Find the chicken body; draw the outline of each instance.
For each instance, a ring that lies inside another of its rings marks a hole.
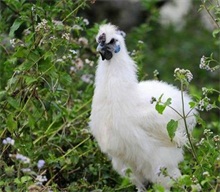
[[[148,181],[161,184],[167,188],[171,187],[171,181],[170,177],[166,177],[160,173],[160,168],[166,168],[171,177],[176,178],[181,175],[178,167],[178,163],[183,160],[182,147],[187,141],[184,123],[179,114],[172,109],[167,107],[162,115],[156,111],[155,106],[151,101],[153,97],[158,99],[163,94],[162,100],[165,101],[170,97],[172,102],[171,106],[182,115],[181,92],[173,86],[163,82],[155,81],[150,81],[138,82],[136,72],[136,65],[127,52],[123,37],[118,32],[116,27],[109,24],[101,27],[96,39],[99,43],[99,37],[104,34],[106,35],[105,41],[110,42],[113,38],[117,40],[117,46],[120,45],[120,51],[112,54],[112,58],[107,60],[99,58],[98,67],[96,73],[95,90],[93,98],[90,126],[92,133],[96,139],[102,151],[111,158],[114,169],[124,177],[128,167],[132,172],[131,179],[140,191],[144,191],[144,186]],[[187,120],[188,130],[192,130],[196,123],[196,118],[192,115],[197,112],[189,108],[190,97],[184,93],[185,112],[189,114]],[[168,122],[172,119],[178,121],[178,127],[172,142],[171,142],[166,128]]]

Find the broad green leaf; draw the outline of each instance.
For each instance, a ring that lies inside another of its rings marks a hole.
[[[171,140],[172,141],[175,135],[176,130],[178,126],[178,121],[176,121],[172,119],[168,122],[167,127],[167,129],[169,136]]]
[[[158,103],[157,103],[155,107],[158,112],[158,113],[163,114],[164,109],[165,111],[165,106]]]
[[[20,27],[23,22],[24,21],[19,20],[21,19],[16,19],[10,29],[9,37],[13,38],[14,36],[15,31]]]
[[[19,105],[20,106],[17,100],[13,99],[12,97],[8,97],[7,100],[10,105],[16,109],[19,109]]]

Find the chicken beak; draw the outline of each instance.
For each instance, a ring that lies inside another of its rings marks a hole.
[[[109,60],[111,59],[113,55],[111,51],[111,49],[108,44],[103,43],[99,43],[97,47],[97,51],[100,53],[102,60],[106,60],[104,59]]]

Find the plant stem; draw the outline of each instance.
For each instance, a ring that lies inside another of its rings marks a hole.
[[[182,107],[183,119],[186,130],[188,141],[189,139],[190,146],[192,150],[192,153],[194,157],[196,160],[197,161],[198,161],[196,153],[193,145],[191,139],[190,134],[188,128],[188,126],[186,120],[187,116],[185,114],[184,101],[184,97],[183,92],[184,94],[183,86],[184,88],[184,84],[181,80],[181,93]]]
[[[205,3],[202,2],[202,4],[206,11],[209,15],[213,22],[216,26],[218,28],[220,28],[219,24],[218,23],[210,12],[208,8],[206,7]],[[211,3],[210,2],[210,4],[211,4]]]

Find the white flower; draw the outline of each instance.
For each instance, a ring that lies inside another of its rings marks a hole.
[[[90,59],[85,59],[85,63],[88,64],[90,64],[88,65],[92,67],[94,65],[94,61],[88,60]]]
[[[56,20],[52,20],[52,23],[57,26],[62,25],[63,25],[63,22],[61,21]]]
[[[207,95],[208,91],[209,90],[205,87],[202,87],[202,93],[203,95]]]
[[[13,48],[16,46],[16,39],[14,38],[12,39],[10,39],[10,43]]]
[[[16,159],[21,161],[26,164],[30,163],[30,159],[27,157],[21,154],[16,154]]]
[[[89,25],[89,23],[88,19],[84,18],[83,21],[85,24],[85,25]]]
[[[5,145],[7,144],[14,145],[15,141],[16,140],[9,138],[11,137],[6,137],[8,138],[4,139],[2,143]]]
[[[24,173],[32,172],[31,171],[31,169],[29,168],[23,168],[20,170]]]
[[[207,177],[211,175],[208,173],[210,172],[207,171],[203,172],[203,176],[207,176]]]
[[[41,30],[42,29],[47,30],[49,28],[47,24],[48,22],[48,21],[44,19],[39,23],[38,23],[35,29],[37,32]]]
[[[63,59],[57,59],[56,62],[64,62]]]
[[[91,84],[93,83],[93,75],[91,74],[84,74],[83,76],[82,74],[81,80],[86,83]]]
[[[141,44],[145,43],[141,40],[138,40],[139,45],[140,44]]]
[[[76,72],[76,68],[73,66],[70,67],[70,72]]]
[[[184,75],[185,78],[187,82],[190,82],[193,78],[193,76],[191,72],[189,71],[191,70],[185,69],[176,68],[174,71],[174,76],[177,77],[180,75]]]
[[[213,138],[213,139],[215,142],[219,142],[220,140],[220,136],[219,135],[215,135]],[[217,158],[217,160],[218,160],[218,159]],[[219,158],[219,160],[220,160],[220,159]]]
[[[206,69],[207,68],[206,63],[206,56],[205,58],[204,54],[200,60],[200,66],[199,64],[200,69]]]
[[[45,161],[43,160],[39,160],[37,164],[38,169],[40,169],[45,165]]]
[[[206,111],[209,111],[213,108],[212,104],[208,104],[206,107]]]
[[[68,33],[63,33],[61,38],[66,39],[68,42],[70,39],[70,34]]]
[[[73,27],[71,28],[78,30],[83,30],[83,28],[81,26],[77,25],[73,25]]]
[[[42,185],[44,181],[45,183],[47,180],[46,176],[38,175],[37,175],[36,179],[34,180],[36,180],[38,185]]]
[[[73,54],[77,54],[78,52],[78,51],[70,49],[69,52],[71,52]]]

